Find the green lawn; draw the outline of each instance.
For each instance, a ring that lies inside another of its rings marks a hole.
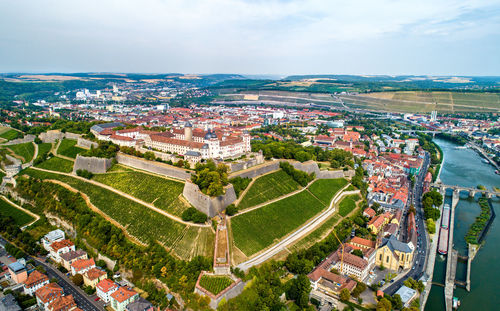
[[[8,141],[15,139],[21,136],[21,133],[17,131],[12,129],[9,129],[0,134],[0,137],[5,139]]]
[[[152,210],[142,205],[101,187],[93,185],[77,178],[39,171],[32,169],[27,169],[24,173],[33,177],[43,179],[55,179],[66,183],[84,193],[88,196],[93,204],[116,221],[126,228],[129,233],[139,239],[144,243],[148,243],[151,239],[155,239],[159,241],[167,247],[171,247],[182,232],[186,226]],[[193,240],[192,244],[196,243]]]
[[[280,170],[257,178],[240,202],[238,206],[240,210],[242,210],[263,203],[294,191],[300,189],[299,184],[289,175],[282,170]]]
[[[32,160],[34,155],[35,149],[33,143],[29,142],[25,143],[13,145],[8,146],[8,148],[12,150],[15,154],[23,158],[23,163],[26,163]]]
[[[118,172],[114,171],[106,174],[97,174],[92,178],[95,180],[131,195],[146,202],[151,203],[157,207],[175,215],[180,216],[189,206],[185,204],[179,199],[184,187],[184,183],[179,182],[137,171],[132,171]]]
[[[308,188],[310,192],[318,198],[325,205],[329,206],[332,199],[336,193],[346,185],[347,185],[348,181],[343,178],[337,179],[318,179]]]
[[[69,160],[54,156],[49,159],[35,166],[37,167],[45,169],[50,170],[68,173],[72,172],[73,168],[73,162]]]
[[[339,214],[344,217],[348,215],[356,206],[356,203],[359,199],[359,195],[355,194],[347,196],[340,202],[339,207]]]
[[[221,292],[228,287],[233,283],[232,279],[226,276],[213,276],[203,275],[200,280],[200,285],[215,295],[219,294]]]
[[[75,146],[77,144],[77,140],[69,139],[63,139],[57,150],[57,154],[72,158],[76,158],[77,154],[81,153],[81,152],[85,151],[85,149]]]
[[[13,218],[16,225],[21,226],[22,226],[31,222],[35,219],[30,215],[17,208],[13,206],[2,198],[0,198],[0,216],[4,217],[9,216]]]
[[[52,144],[50,143],[42,143],[38,145],[38,154],[39,156],[45,153],[47,153],[51,150]]]

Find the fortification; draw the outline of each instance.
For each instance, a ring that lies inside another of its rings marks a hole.
[[[35,138],[35,136],[31,134],[27,134],[29,135],[26,135],[22,138],[18,138],[1,144],[5,146],[11,145],[14,145],[24,143],[33,142]]]
[[[111,167],[112,163],[112,159],[93,157],[86,157],[79,155],[77,155],[73,168],[73,173],[80,169],[88,171],[94,173],[105,173]]]
[[[257,166],[247,170],[230,174],[230,178],[238,177],[247,178],[245,177],[251,178],[255,178],[265,174],[279,169],[279,161],[272,161],[274,162],[269,162],[259,166]]]
[[[77,140],[82,135],[68,132],[64,133],[59,130],[50,130],[46,132],[40,133],[38,137],[45,143],[53,143],[57,140],[61,140],[65,138],[69,139],[73,139]]]
[[[77,146],[80,147],[88,149],[95,148],[99,147],[98,146],[98,143],[79,137],[77,140]]]
[[[242,292],[246,283],[240,279],[233,275],[227,276],[232,279],[233,283],[228,287],[221,292],[219,294],[215,295],[200,285],[201,278],[204,276],[217,276],[214,274],[203,270],[200,274],[196,284],[194,292],[202,296],[206,296],[210,298],[209,306],[215,310],[218,306],[220,302],[224,299],[228,300],[237,296]]]
[[[121,153],[118,153],[116,157],[117,162],[125,165],[135,168],[166,176],[185,180],[189,180],[191,176],[190,172],[173,166],[157,162],[150,161]]]
[[[230,169],[230,172],[234,172],[242,170],[248,169],[257,165],[264,163],[264,158],[261,150],[259,153],[254,153],[252,157],[248,159],[244,160],[240,160],[235,162],[230,162],[228,165]]]
[[[186,181],[183,192],[183,196],[188,200],[190,204],[200,211],[206,214],[210,217],[213,217],[224,210],[225,208],[237,199],[232,183],[225,187],[225,194],[217,197],[211,197],[201,192],[201,191],[197,185],[189,181]]]

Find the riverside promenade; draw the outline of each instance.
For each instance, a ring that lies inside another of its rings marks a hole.
[[[458,252],[453,249],[453,241],[454,225],[455,209],[458,203],[459,199],[459,191],[454,189],[452,197],[452,203],[450,217],[449,235],[448,246],[448,255],[446,271],[445,286],[444,292],[445,294],[445,301],[446,311],[451,311],[453,304],[453,292],[455,284],[455,280],[456,268],[458,257]]]

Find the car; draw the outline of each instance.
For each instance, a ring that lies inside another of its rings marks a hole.
[[[97,297],[93,300],[95,301],[99,301],[100,299],[100,297]]]

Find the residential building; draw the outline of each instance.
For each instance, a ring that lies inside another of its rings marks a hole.
[[[133,290],[125,287],[120,287],[119,289],[114,292],[110,295],[110,306],[116,311],[125,311],[128,304],[135,301],[139,296],[139,294]]]
[[[77,249],[79,250],[67,252],[60,255],[62,264],[66,270],[71,271],[71,264],[76,261],[82,259],[88,259],[88,256],[86,252],[80,249]]]
[[[130,303],[126,306],[126,311],[153,311],[154,309],[153,305],[148,301],[145,299],[141,297],[138,298],[138,299]]]
[[[83,273],[83,276],[84,284],[93,288],[95,288],[98,283],[103,280],[107,278],[107,273],[104,271],[94,267]]]
[[[18,261],[17,261],[9,265],[8,266],[8,270],[10,274],[10,278],[17,284],[24,283],[26,280],[28,276],[27,271],[24,265]]]
[[[55,242],[57,242],[61,241],[65,239],[65,232],[60,229],[56,229],[46,234],[41,240],[43,247],[48,251],[50,251],[50,245],[51,245]]]
[[[81,259],[74,261],[71,265],[71,273],[73,276],[77,274],[82,274],[82,275],[89,270],[93,268],[95,268],[95,262],[93,258],[89,258],[91,259]]]
[[[111,302],[110,301],[110,295],[116,291],[119,287],[117,284],[109,279],[102,279],[96,286],[96,293],[99,298],[103,301],[107,303]]]
[[[395,294],[397,294],[400,296],[403,303],[403,307],[408,308],[409,308],[412,301],[418,296],[418,292],[416,290],[403,285]]]
[[[370,207],[366,208],[363,212],[363,216],[364,216],[370,219],[374,217],[376,214],[376,212],[371,208]]]
[[[377,242],[362,238],[356,236],[351,239],[349,243],[353,245],[362,249],[367,249],[374,248],[376,247],[376,243]]]
[[[7,294],[7,295],[0,298],[0,311],[21,311],[22,309],[18,304],[15,298],[12,294]]]
[[[412,266],[414,251],[407,243],[400,242],[393,234],[388,238],[383,238],[382,241],[377,250],[376,257],[376,266],[383,266],[391,270],[396,271],[400,268],[404,269],[408,269]]]
[[[72,295],[65,295],[67,296],[62,296],[58,298],[51,302],[48,306],[47,311],[72,311],[78,308],[77,307],[77,306]]]
[[[72,251],[75,251],[75,246],[73,242],[69,240],[65,239],[66,240],[57,241],[51,244],[49,248],[50,256],[53,260],[59,263],[61,262],[61,258],[60,256],[65,253]]]
[[[49,278],[44,274],[36,270],[34,270],[34,271],[30,273],[28,277],[25,281],[24,284],[24,292],[25,294],[33,296],[36,291],[42,287],[49,283]]]
[[[374,217],[367,224],[367,228],[373,232],[374,234],[378,234],[389,221],[392,217],[389,213],[385,213]]]
[[[56,299],[61,297],[63,294],[63,289],[56,283],[49,283],[44,286],[36,291],[35,294],[37,302],[38,307],[43,310],[48,310],[48,308],[49,304],[56,300]]]

